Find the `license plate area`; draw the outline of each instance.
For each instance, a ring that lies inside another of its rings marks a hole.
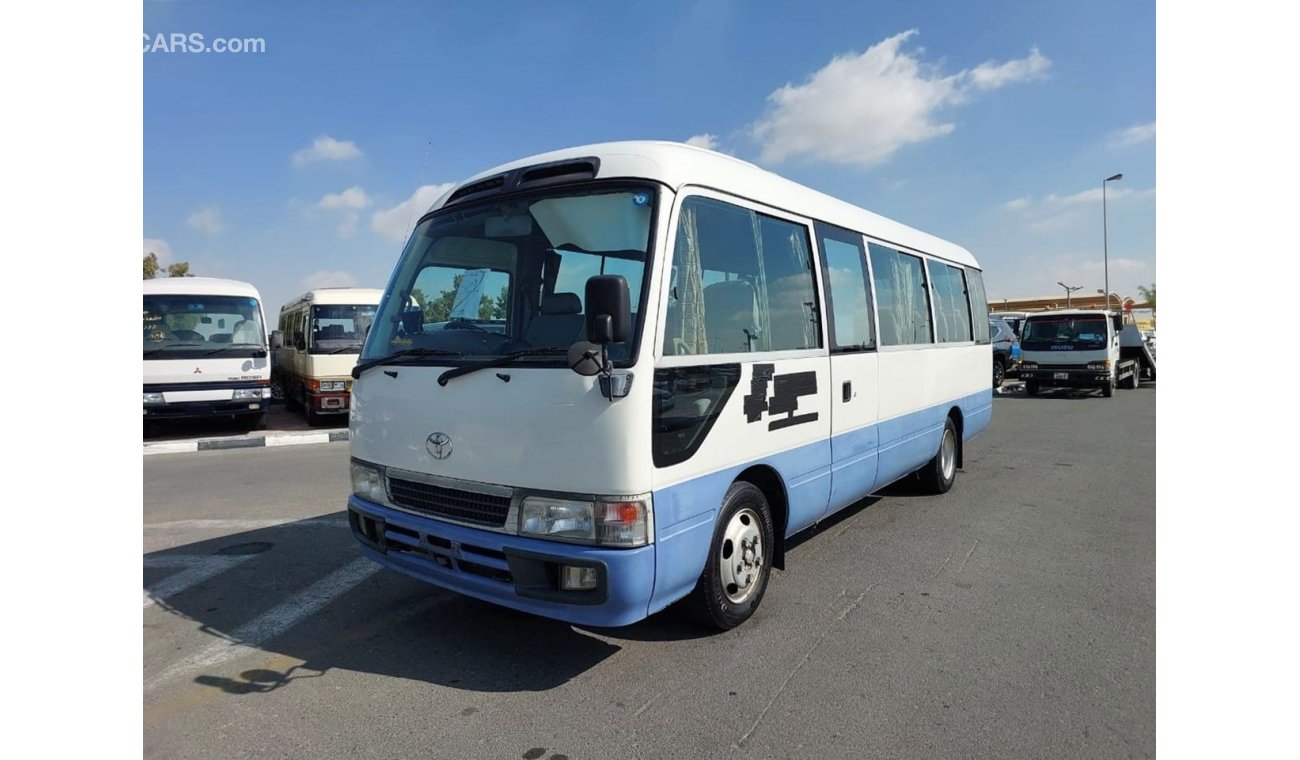
[[[1054,379],[1061,380],[1069,380],[1069,372],[1056,372],[1053,376]]]

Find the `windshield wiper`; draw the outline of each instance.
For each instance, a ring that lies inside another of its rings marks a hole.
[[[359,351],[362,347],[358,344],[356,345],[346,346],[327,352],[332,355],[341,353],[347,351]]]
[[[368,369],[385,364],[404,357],[419,356],[459,356],[462,352],[450,350],[431,348],[412,348],[401,350],[389,355],[358,364],[351,370],[351,375],[354,379],[358,379],[362,373]]]
[[[232,350],[251,351],[255,353],[261,351],[266,351],[263,347],[251,344],[245,345],[235,344],[233,345],[224,346],[205,352],[205,355],[212,355]]]
[[[501,366],[516,359],[534,356],[561,354],[567,354],[568,348],[554,347],[535,348],[512,352],[480,362],[449,369],[440,375],[437,381],[440,386],[445,386],[450,379],[484,369]]]

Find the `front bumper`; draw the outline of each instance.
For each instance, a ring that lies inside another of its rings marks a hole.
[[[348,501],[348,522],[366,557],[380,564],[442,588],[532,614],[582,625],[613,627],[632,624],[647,616],[655,575],[655,545],[629,549],[607,549],[504,534],[449,523],[381,506],[352,494]],[[558,587],[559,565],[594,567],[597,573],[597,588],[590,591],[561,591]]]
[[[1026,382],[1033,382],[1043,387],[1093,388],[1106,386],[1110,381],[1110,373],[1106,370],[1055,369],[1049,368],[1027,369],[1021,367],[1018,378]]]
[[[268,406],[269,399],[249,400],[193,401],[143,405],[145,419],[189,419],[261,414],[265,412]]]
[[[307,404],[315,413],[323,415],[334,414],[346,415],[349,411],[350,405],[350,392],[343,392],[331,391],[325,392],[307,393]]]

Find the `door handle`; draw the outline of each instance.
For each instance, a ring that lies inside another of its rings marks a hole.
[[[852,397],[851,381],[845,381],[842,385],[842,401],[846,403],[850,401]]]

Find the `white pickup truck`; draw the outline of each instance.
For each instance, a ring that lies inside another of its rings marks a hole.
[[[1035,395],[1043,387],[1100,388],[1104,397],[1112,397],[1116,387],[1137,388],[1142,379],[1155,380],[1155,362],[1136,326],[1123,324],[1121,315],[1099,310],[1063,310],[1030,314],[1023,324],[1021,342],[1022,359],[1021,374],[1027,395]]]

